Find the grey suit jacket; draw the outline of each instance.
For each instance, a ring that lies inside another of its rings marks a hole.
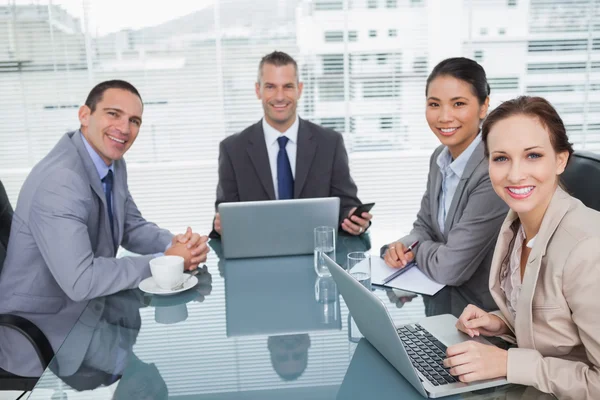
[[[294,198],[340,197],[340,223],[346,218],[351,208],[359,205],[360,201],[357,197],[357,188],[350,174],[348,157],[341,134],[299,118],[299,126],[294,188]],[[219,176],[215,207],[224,202],[275,200],[275,195],[262,123],[261,121],[236,134],[232,135],[220,142],[219,167]]]
[[[51,151],[32,170],[22,187],[13,218],[6,259],[0,275],[0,313],[13,313],[29,319],[43,331],[56,351],[85,307],[88,300],[137,286],[140,281],[150,275],[148,263],[152,256],[116,258],[116,243],[137,254],[151,254],[164,251],[171,240],[172,234],[145,220],[136,206],[128,189],[125,160],[114,161],[113,207],[115,222],[115,233],[112,237],[101,180],[78,131],[65,134]],[[31,348],[18,333],[0,329],[0,367],[20,375],[30,376],[40,366],[35,356],[26,357],[23,352]],[[61,325],[53,322],[59,313],[61,317]]]
[[[487,310],[493,310],[497,308],[489,292],[488,284],[489,272],[495,246],[501,225],[508,211],[508,207],[496,194],[491,185],[488,170],[488,161],[484,154],[484,144],[480,143],[475,149],[466,166],[451,203],[445,223],[445,232],[441,231],[438,221],[439,195],[441,191],[442,175],[436,160],[444,146],[438,147],[431,156],[427,187],[411,233],[399,240],[407,246],[417,240],[420,242],[416,249],[415,254],[418,266],[428,277],[442,284],[458,287],[458,291],[467,302],[475,304]]]

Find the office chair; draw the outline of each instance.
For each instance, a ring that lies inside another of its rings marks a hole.
[[[35,349],[43,369],[47,367],[54,356],[53,350],[48,340],[42,331],[34,324],[25,318],[16,315],[8,314],[0,314],[0,326],[11,328],[23,334]],[[6,254],[12,219],[13,211],[4,187],[0,180],[0,277]],[[37,382],[39,378],[31,377],[22,377],[13,374],[0,368],[0,390],[17,391],[31,391]]]
[[[561,181],[568,193],[580,200],[588,207],[600,211],[600,155],[585,151],[575,151],[572,155],[568,165],[561,177]]]

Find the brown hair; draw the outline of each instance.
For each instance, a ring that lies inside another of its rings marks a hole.
[[[569,142],[564,123],[553,106],[545,99],[541,97],[521,96],[514,99],[503,102],[490,113],[484,121],[482,127],[482,140],[485,145],[485,156],[489,157],[488,143],[487,141],[489,133],[494,124],[500,121],[516,115],[524,115],[534,117],[549,131],[551,144],[557,154],[568,150],[569,156],[569,161],[573,151],[572,144]]]
[[[261,81],[263,66],[266,64],[270,64],[275,66],[280,67],[288,65],[293,65],[295,72],[297,80],[298,78],[298,68],[297,63],[291,56],[284,52],[279,51],[275,51],[264,56],[261,60],[259,64],[257,82],[260,83]]]

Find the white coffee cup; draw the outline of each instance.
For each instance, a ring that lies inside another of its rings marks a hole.
[[[184,259],[180,256],[167,255],[154,258],[149,261],[151,273],[157,285],[163,289],[169,290],[181,283],[184,277]]]

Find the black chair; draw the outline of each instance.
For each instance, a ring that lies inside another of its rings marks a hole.
[[[43,369],[45,370],[54,356],[53,349],[43,332],[34,324],[25,318],[19,316],[8,314],[0,314],[0,326],[11,328],[23,334],[35,349]],[[1,181],[0,182],[0,276],[5,258],[7,249],[13,212],[7,194]],[[19,391],[31,391],[37,382],[39,378],[18,376],[0,368],[0,390]]]
[[[584,151],[576,151],[572,155],[568,165],[561,177],[561,181],[568,193],[580,200],[588,207],[600,211],[600,155]]]

